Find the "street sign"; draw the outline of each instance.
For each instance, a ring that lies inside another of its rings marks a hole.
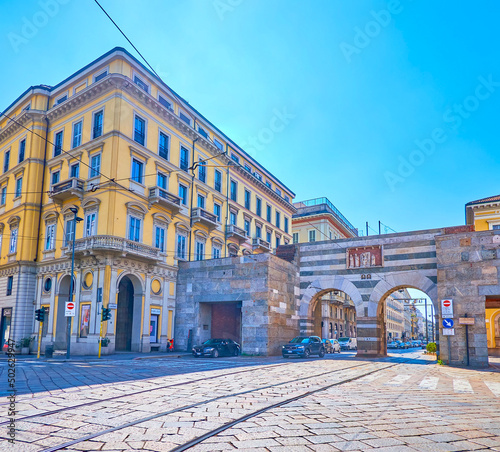
[[[454,324],[454,323],[453,319],[442,319],[442,324],[444,328],[453,328]]]
[[[109,303],[108,306],[109,309],[117,309],[117,304],[115,303]]]
[[[72,302],[66,302],[65,305],[65,316],[67,317],[71,317],[75,316],[76,309],[75,308],[75,304]]]
[[[441,302],[441,308],[442,318],[452,318],[453,316],[453,303],[452,299],[443,299]]]
[[[462,325],[473,325],[475,324],[475,320],[474,318],[466,317],[461,317],[463,318],[459,318],[459,324]]]
[[[454,332],[455,331],[454,328],[444,328],[442,332],[444,336],[453,336],[455,335]]]

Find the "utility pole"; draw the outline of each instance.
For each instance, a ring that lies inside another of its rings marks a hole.
[[[370,235],[369,234],[368,227],[369,229],[368,220],[366,223],[366,236]]]
[[[378,224],[379,235],[381,235],[381,222],[379,219]]]

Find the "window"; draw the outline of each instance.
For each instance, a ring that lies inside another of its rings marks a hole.
[[[275,191],[280,197],[281,195],[281,190],[278,188],[276,188]]]
[[[79,122],[74,124],[73,127],[73,138],[72,147],[74,148],[80,146],[82,141],[82,121]]]
[[[221,192],[222,188],[222,174],[219,170],[215,170],[214,179],[214,187],[216,191]]]
[[[179,184],[179,196],[181,199],[182,204],[187,205],[187,199],[188,195],[187,191],[188,191],[187,187],[181,184]]]
[[[159,94],[158,99],[160,104],[167,108],[169,110],[173,111],[172,104],[171,102],[166,99],[166,98]]]
[[[78,163],[71,165],[70,170],[70,177],[73,178],[78,178],[79,176],[79,163]]]
[[[237,223],[237,217],[236,213],[232,212],[230,212],[230,224],[232,225],[236,225]]]
[[[299,239],[299,234],[297,233],[293,233],[293,241],[294,245],[296,243],[298,243]]]
[[[74,219],[70,219],[66,221],[65,236],[65,246],[68,246],[70,242],[72,242],[75,236],[75,221]]]
[[[232,153],[231,155],[231,159],[237,163],[239,164],[239,156],[235,155],[237,154]]]
[[[284,198],[286,202],[290,202],[290,200],[289,196],[285,195]]]
[[[95,139],[101,136],[103,132],[103,110],[99,111],[94,114],[93,128],[92,135],[93,139]]]
[[[221,257],[221,248],[219,245],[215,245],[215,243],[212,248],[212,258],[217,259]]]
[[[271,189],[272,188],[272,184],[268,181],[265,182],[267,183],[265,183],[267,187]]]
[[[182,146],[181,145],[180,154],[180,168],[185,171],[188,171],[189,161],[189,153],[188,149]]]
[[[26,140],[27,139],[24,139],[20,141],[19,146],[19,154],[18,163],[20,163],[23,161],[24,161],[25,156]]]
[[[247,164],[245,162],[244,166],[245,170],[246,170],[250,173],[252,173],[252,171],[251,167]]]
[[[186,259],[186,238],[185,234],[177,233],[176,244],[176,257],[179,259]]]
[[[106,70],[104,70],[104,71],[100,73],[94,77],[94,82],[97,82],[101,80],[108,75],[108,71]]]
[[[497,225],[492,225],[492,229],[495,230],[499,230],[500,228],[500,224],[495,224]]]
[[[100,175],[101,155],[102,154],[98,154],[91,157],[91,161],[90,178],[94,177],[98,177]]]
[[[132,160],[132,181],[137,182],[135,183],[143,184],[144,175],[143,173],[144,163],[134,158]]]
[[[165,228],[159,226],[155,226],[155,247],[157,248],[162,252],[166,251],[165,250]]]
[[[54,185],[58,183],[60,178],[60,171],[53,171],[51,175],[51,184]]]
[[[97,216],[96,212],[91,212],[86,215],[85,220],[85,235],[86,237],[96,235],[96,218]]]
[[[276,237],[276,248],[280,246],[280,237]]]
[[[10,150],[6,150],[4,156],[4,165],[3,169],[4,173],[8,171],[9,170],[10,156]]]
[[[136,84],[142,89],[146,92],[149,92],[149,85],[137,76],[135,74],[134,79],[134,83]]]
[[[205,197],[199,194],[198,193],[197,200],[197,207],[203,208],[204,210],[205,206]]]
[[[216,203],[214,203],[214,214],[216,215],[218,223],[219,222],[221,222],[221,205]]]
[[[144,146],[145,144],[145,127],[146,123],[144,119],[140,118],[139,116],[135,116],[134,121],[134,141]]]
[[[157,186],[165,190],[167,189],[167,176],[164,174],[160,172],[158,172],[157,175]]]
[[[7,186],[5,186],[1,188],[0,203],[2,206],[6,204],[6,200]]]
[[[56,226],[55,224],[51,224],[46,226],[45,245],[45,250],[53,250],[55,247],[55,230]]]
[[[12,254],[17,252],[17,246],[18,232],[18,228],[16,227],[12,229],[11,228],[10,240],[9,249],[9,253]]]
[[[250,221],[246,219],[244,221],[244,229],[248,237],[249,235],[250,237]]]
[[[258,216],[262,216],[262,200],[260,198],[256,197],[256,213]]]
[[[25,106],[22,110],[25,111],[29,111],[31,108],[31,102]]]
[[[223,151],[223,145],[220,141],[215,138],[213,140],[215,146],[221,151]]]
[[[255,237],[257,238],[261,238],[262,234],[262,230],[261,226],[257,226],[256,224],[256,230]]]
[[[7,280],[7,286],[6,295],[8,296],[12,295],[13,287],[13,276],[9,276]]]
[[[140,241],[141,223],[141,219],[130,215],[129,218],[129,234],[128,236],[129,240],[133,241],[138,242]]]
[[[237,201],[237,184],[235,181],[231,180],[230,185],[230,199],[234,201]]]
[[[253,174],[255,178],[259,180],[260,181],[262,181],[262,177],[259,173],[255,172]]]
[[[62,153],[63,139],[63,131],[60,131],[55,134],[54,153],[54,157],[58,156]]]
[[[285,233],[288,233],[289,225],[289,221],[288,217],[284,217],[284,229]]]
[[[191,121],[190,117],[189,117],[181,111],[179,111],[179,115],[180,119],[186,123],[186,124],[191,125]]]
[[[250,191],[249,191],[245,189],[244,194],[244,198],[245,208],[249,210],[250,210],[251,206],[251,195]]]
[[[169,148],[169,136],[162,132],[160,132],[159,135],[159,147],[158,152],[160,157],[165,158],[163,159],[168,160]]]
[[[271,245],[272,236],[272,232],[271,231],[267,231],[266,237],[266,241]]]
[[[63,96],[58,99],[57,98],[56,105],[58,105],[65,101],[66,99],[67,101],[67,95],[63,95]]]
[[[196,241],[195,246],[196,254],[195,256],[197,261],[205,260],[204,259],[204,255],[205,243],[201,241],[197,240]]]
[[[204,138],[208,139],[208,134],[205,129],[204,129],[200,126],[198,126],[198,131]]]
[[[266,218],[268,222],[271,222],[272,212],[271,207],[272,206],[268,205],[266,207]]]
[[[198,167],[199,169],[199,174],[198,176],[200,181],[206,183],[206,162],[202,161],[204,162],[200,162]]]
[[[15,194],[15,198],[17,198],[21,196],[22,194],[22,185],[23,179],[22,177],[18,177],[20,178],[16,179]]]
[[[316,230],[309,230],[309,242],[315,242],[316,236]]]

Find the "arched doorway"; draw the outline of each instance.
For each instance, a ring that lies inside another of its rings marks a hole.
[[[141,351],[141,343],[140,339],[141,333],[141,319],[143,291],[140,280],[135,275],[126,275],[120,279],[118,286],[118,292],[116,316],[115,351]]]
[[[67,337],[68,319],[73,319],[70,317],[65,317],[65,307],[66,303],[70,298],[70,281],[71,283],[70,275],[64,275],[60,280],[57,294],[58,298],[56,321],[56,325],[54,341],[54,350],[67,350]],[[73,285],[73,295],[75,292],[75,288]]]

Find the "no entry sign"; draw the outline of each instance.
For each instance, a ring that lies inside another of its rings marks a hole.
[[[66,302],[65,305],[65,316],[67,317],[71,317],[75,316],[76,309],[75,308],[75,303],[71,302]]]
[[[442,300],[441,301],[441,310],[442,318],[453,318],[453,303],[452,299],[444,299]]]

